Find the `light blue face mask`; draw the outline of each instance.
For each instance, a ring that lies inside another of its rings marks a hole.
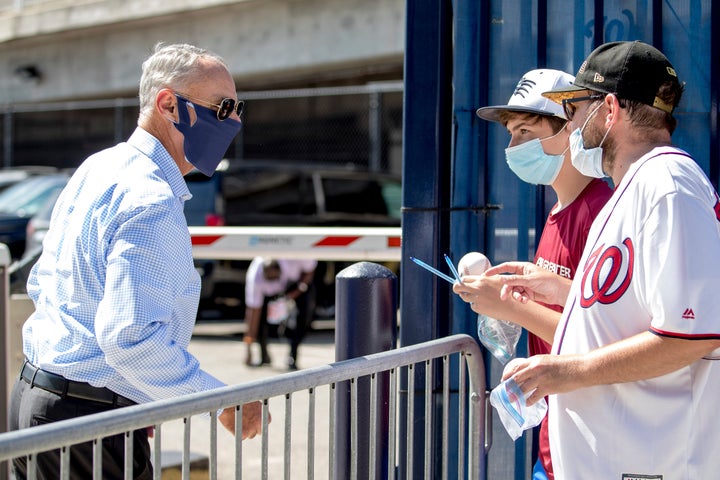
[[[549,137],[542,139],[537,138],[526,142],[522,144],[511,147],[505,149],[506,160],[510,169],[522,180],[528,183],[535,184],[550,185],[554,182],[558,175],[562,166],[565,152],[558,155],[550,155],[544,152],[541,141],[552,139],[563,131],[561,129],[559,132]]]
[[[232,141],[242,127],[242,123],[229,118],[219,122],[215,111],[193,103],[185,98],[176,94],[178,101],[179,122],[173,125],[184,135],[184,150],[186,159],[200,171],[209,177],[212,176]],[[194,108],[196,115],[196,121],[192,126],[188,108]]]
[[[588,117],[581,128],[575,129],[571,134],[569,140],[572,165],[582,174],[589,177],[598,178],[602,178],[607,176],[604,172],[602,167],[603,151],[602,146],[612,126],[606,132],[598,147],[587,149],[585,148],[582,133],[592,116],[597,112],[601,105],[599,105]]]

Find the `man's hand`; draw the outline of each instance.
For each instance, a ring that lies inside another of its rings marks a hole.
[[[461,299],[470,304],[472,310],[478,313],[489,315],[494,317],[501,316],[502,312],[497,310],[503,308],[500,292],[503,284],[499,277],[489,277],[486,275],[467,275],[462,277],[463,283],[456,282],[453,286],[453,291],[458,294]]]
[[[584,386],[581,382],[584,364],[582,355],[537,355],[529,358],[517,358],[510,361],[505,367],[503,372],[502,381],[512,377],[527,397],[525,402],[530,406],[547,395],[568,392]],[[529,391],[533,394],[528,395]]]
[[[486,276],[503,274],[499,276],[504,284],[500,292],[500,297],[504,300],[510,297],[522,303],[527,303],[531,300],[551,305],[564,305],[567,300],[572,279],[567,279],[529,262],[507,262],[493,267],[484,272]]]
[[[251,439],[262,433],[262,404],[259,400],[242,406],[242,440]],[[218,418],[223,426],[235,436],[235,407],[228,407],[222,411]],[[271,422],[271,416],[268,414],[268,422]]]
[[[525,394],[535,390],[526,400],[529,405],[550,394],[560,394],[591,386],[642,381],[674,372],[711,355],[720,347],[720,340],[714,339],[706,340],[664,337],[646,331],[582,354],[544,355],[513,359],[504,368],[502,380],[512,377]]]
[[[474,312],[514,323],[527,329],[547,342],[552,343],[560,314],[547,306],[528,301],[504,301],[501,295],[503,288],[507,288],[504,282],[504,275],[493,275],[490,269],[480,276],[462,276],[462,283],[456,282],[453,286],[453,290],[464,301],[468,303]]]

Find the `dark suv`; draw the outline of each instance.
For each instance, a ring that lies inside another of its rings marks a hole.
[[[224,164],[211,179],[198,172],[191,172],[186,179],[193,198],[186,202],[186,215],[189,225],[274,226],[400,226],[401,184],[400,176],[352,170],[280,166],[276,164],[230,167]],[[245,272],[249,261],[218,260],[214,261],[199,260],[195,262],[203,278],[203,290],[201,298],[201,316],[224,313],[243,316]],[[334,275],[351,262],[320,262],[315,276],[318,295],[318,316],[332,316],[334,305]]]

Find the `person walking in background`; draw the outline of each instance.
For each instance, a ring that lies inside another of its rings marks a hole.
[[[23,327],[23,347],[26,360],[14,386],[10,403],[10,429],[15,430],[74,417],[221,387],[225,384],[204,371],[187,349],[195,325],[201,280],[193,265],[190,237],[182,206],[190,195],[183,176],[195,167],[210,177],[241,126],[241,102],[236,97],[235,83],[223,59],[191,44],[159,45],[143,64],[139,90],[140,110],[138,126],[128,140],[89,157],[77,170],[56,202],[41,256],[31,272],[26,289],[36,308]],[[102,478],[124,479],[124,441],[121,435],[102,440]],[[135,478],[154,478],[147,430],[134,431],[133,473]],[[93,446],[91,442],[71,447],[70,477],[80,479],[93,478]],[[242,438],[252,438],[262,431],[262,407],[258,401],[242,407]],[[37,478],[58,478],[61,454],[57,450],[37,455]],[[236,407],[228,407],[218,415],[223,426],[234,434]],[[13,472],[17,480],[26,477],[26,458],[13,459]]]
[[[532,299],[566,303],[553,343],[553,354],[514,360],[507,365],[503,376],[515,380],[532,403],[549,394],[549,426],[553,465],[558,479],[597,478],[697,479],[716,478],[720,463],[713,440],[720,425],[715,409],[720,392],[720,303],[716,297],[720,262],[720,198],[692,156],[670,144],[676,121],[673,115],[684,89],[666,55],[650,45],[637,41],[607,43],[595,49],[581,65],[573,86],[546,92],[546,96],[563,105],[573,128],[570,142],[574,163],[589,174],[610,175],[617,188],[592,225],[579,269],[572,283],[541,271],[533,264],[511,263],[490,268],[488,275],[504,273],[502,297],[527,302]]]
[[[558,200],[549,212],[535,255],[534,264],[566,278],[572,278],[579,264],[590,226],[595,217],[613,192],[606,182],[580,173],[572,164],[569,151],[568,121],[561,106],[541,95],[544,91],[571,86],[574,77],[564,72],[550,69],[538,69],[527,72],[518,83],[507,104],[478,108],[477,115],[481,118],[502,124],[509,132],[511,138],[505,153],[509,168],[522,180],[531,184],[551,186]],[[495,277],[477,277],[465,276],[463,285],[455,285],[455,290],[467,301],[471,301],[473,311],[519,324],[528,329],[528,348],[530,355],[550,353],[556,322],[547,322],[544,309],[503,302],[498,295],[503,284]],[[547,416],[540,426],[537,448],[538,457],[533,474],[533,479],[554,478],[553,474],[547,428]],[[562,304],[542,304],[557,312],[562,312]]]
[[[284,328],[284,334],[288,338],[290,349],[287,361],[288,369],[297,370],[298,349],[313,319],[315,303],[314,273],[317,266],[317,260],[277,259],[268,259],[257,257],[252,260],[246,274],[246,292],[245,296],[246,312],[245,319],[247,330],[244,340],[247,346],[246,365],[257,366],[272,363],[267,350],[268,324],[268,308],[271,302],[278,299],[293,301],[297,309],[296,313],[290,317]],[[253,361],[252,346],[256,341],[260,346],[260,361]]]

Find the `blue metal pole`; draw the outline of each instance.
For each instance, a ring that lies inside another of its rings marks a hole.
[[[477,0],[454,0],[453,20],[455,37],[453,70],[454,74],[453,122],[452,193],[452,205],[450,217],[450,246],[451,256],[456,265],[463,255],[471,251],[485,252],[486,215],[488,211],[485,206],[486,195],[485,182],[487,175],[487,158],[480,155],[481,128],[475,110],[483,104],[480,93],[482,84],[487,81],[487,72],[482,70],[488,63],[481,63],[481,58],[484,54],[481,38],[487,34],[480,21],[483,6]],[[448,316],[451,320],[450,333],[466,333],[475,338],[476,315],[465,302],[453,294],[451,309]],[[450,401],[455,406],[459,400],[458,365],[452,363],[450,375],[452,379]],[[463,427],[452,422],[449,431],[451,451],[466,451],[467,445],[458,445],[458,429]],[[453,465],[448,478],[459,478]]]
[[[709,61],[710,77],[710,97],[711,101],[710,110],[710,144],[709,177],[717,191],[720,186],[720,62],[714,61]],[[717,59],[720,54],[720,29],[716,28],[712,28],[711,33],[711,39],[709,48],[710,58]],[[711,6],[711,24],[716,25],[720,24],[720,5],[714,2]]]
[[[452,59],[452,25],[451,4],[449,0],[413,0],[406,3],[406,27],[403,147],[403,190],[401,286],[401,313],[400,340],[401,346],[411,345],[448,335],[450,331],[449,313],[450,285],[409,261],[410,255],[437,266],[444,265],[441,254],[449,251],[449,220],[451,155]],[[414,452],[413,472],[422,472],[426,455],[437,455],[432,451],[426,453],[422,436],[416,434],[410,443],[407,438],[407,426],[401,421],[399,458],[404,459],[409,448]],[[406,418],[408,402],[413,402],[417,427],[413,431],[422,432],[425,421],[424,414],[424,395],[422,391],[407,392],[407,378],[401,376],[400,418]],[[424,386],[425,368],[415,368],[415,386]],[[406,478],[407,472],[405,463],[401,462],[398,478]]]
[[[484,237],[486,208],[485,203],[485,184],[487,158],[481,157],[479,148],[481,137],[480,123],[475,113],[481,102],[479,91],[481,83],[486,82],[487,72],[481,72],[479,45],[480,30],[479,23],[480,2],[464,0],[456,0],[454,16],[455,31],[454,64],[454,78],[453,127],[455,131],[452,180],[451,245],[452,258],[456,264],[463,255],[470,251],[485,251]],[[475,316],[458,297],[454,301],[452,333],[466,333],[474,336],[474,320]]]

